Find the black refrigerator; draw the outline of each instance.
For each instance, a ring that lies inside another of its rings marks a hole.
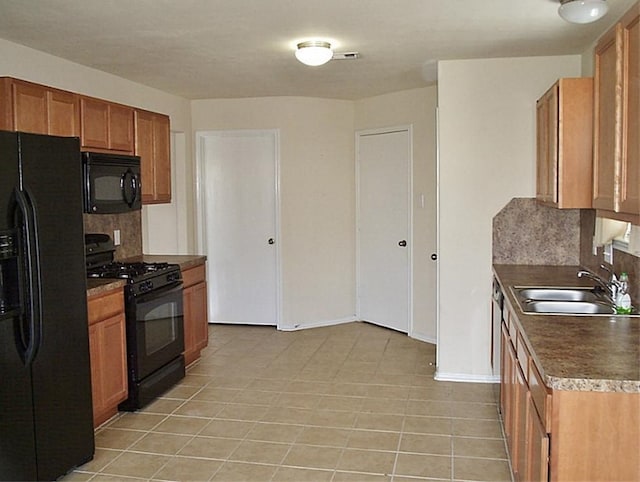
[[[92,459],[94,448],[82,212],[82,165],[78,139],[0,131],[0,480],[54,480],[75,467]]]

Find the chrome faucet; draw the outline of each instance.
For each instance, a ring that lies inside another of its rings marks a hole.
[[[581,270],[578,271],[577,276],[579,278],[585,277],[594,281],[602,288],[606,291],[612,301],[616,301],[618,290],[620,289],[621,285],[613,271],[604,265],[600,265],[600,267],[609,273],[610,277],[608,281],[595,273],[587,269]]]

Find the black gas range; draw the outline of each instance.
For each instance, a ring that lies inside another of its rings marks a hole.
[[[181,280],[181,274],[179,265],[166,263],[128,262],[121,262],[113,261],[106,264],[91,268],[87,268],[87,278],[123,279],[127,280],[127,290],[130,295],[139,295],[171,284]]]
[[[184,359],[183,304],[182,281],[179,265],[166,263],[126,262],[114,261],[115,248],[110,236],[102,234],[87,234],[85,238],[85,250],[87,266],[87,277],[95,279],[121,279],[126,281],[125,298],[127,353],[129,398],[118,406],[120,410],[134,411],[143,407],[170,388],[185,375]]]

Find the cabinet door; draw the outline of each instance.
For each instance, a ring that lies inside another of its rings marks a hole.
[[[622,20],[623,63],[624,67],[622,71],[623,79],[623,140],[621,166],[620,209],[622,213],[640,214],[640,141],[639,137],[640,129],[640,5],[636,5]]]
[[[109,126],[108,130],[109,134],[109,149],[133,154],[134,148],[133,109],[129,107],[113,104],[108,104],[109,120]]]
[[[99,323],[101,351],[103,355],[101,362],[103,403],[107,406],[114,406],[126,399],[128,394],[127,379],[126,349],[125,328],[125,318],[122,314]]]
[[[47,106],[47,90],[45,87],[20,81],[13,81],[12,91],[13,99],[14,130],[42,134],[48,134]]]
[[[166,203],[171,201],[171,174],[169,117],[159,114],[144,111],[136,110],[135,115],[135,154],[141,157],[142,193],[142,200],[144,204],[159,203]]]
[[[524,465],[524,480],[536,482],[547,482],[549,469],[549,438],[536,410],[531,394],[527,392],[526,409],[526,455]]]
[[[621,102],[620,93],[622,89],[621,77],[617,73],[622,69],[621,60],[617,53],[621,44],[622,30],[618,24],[600,40],[595,49],[595,65],[594,88],[595,93],[594,114],[594,179],[593,208],[613,211],[617,210],[615,195],[615,188],[621,155],[621,138],[617,133],[622,129],[621,122]]]
[[[171,201],[171,169],[170,146],[170,122],[169,117],[161,115],[155,115],[153,125],[153,152],[154,174],[154,201],[159,203],[162,202],[167,203]]]
[[[76,94],[62,91],[50,90],[47,97],[48,113],[48,133],[51,135],[75,137],[80,136],[80,105],[79,96]]]
[[[515,362],[515,381],[514,394],[515,404],[514,417],[514,444],[515,449],[512,455],[512,463],[514,472],[516,475],[516,480],[526,480],[526,465],[527,449],[526,445],[527,441],[526,435],[527,409],[527,401],[528,389],[522,369],[516,359]]]
[[[82,147],[88,148],[109,149],[109,112],[108,103],[94,99],[81,97],[81,141]]]
[[[183,292],[184,300],[184,309],[185,363],[189,364],[196,360],[200,355],[200,351],[208,345],[207,299],[206,283],[202,282],[185,288]]]
[[[537,175],[536,179],[537,191],[537,199],[543,202],[551,204],[557,203],[557,183],[558,169],[557,156],[558,134],[557,123],[558,105],[557,86],[553,87],[537,102]]]
[[[195,327],[194,332],[196,348],[200,351],[208,345],[208,328],[207,305],[207,287],[206,283],[199,283],[193,287],[192,297],[191,301],[192,305],[192,310],[191,314],[195,321]]]
[[[104,398],[102,392],[102,371],[101,366],[103,357],[101,350],[100,336],[97,323],[89,326],[89,344],[90,352],[91,374],[92,397],[94,425],[97,425],[98,418],[104,407]]]

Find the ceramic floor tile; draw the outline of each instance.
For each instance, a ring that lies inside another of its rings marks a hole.
[[[277,469],[277,466],[244,463],[240,462],[226,462],[220,468],[211,480],[218,482],[261,482],[271,480]]]
[[[494,482],[511,482],[511,476],[508,462],[505,460],[497,460],[477,458],[469,458],[455,457],[453,463],[453,478],[459,480],[466,480]]]
[[[396,452],[384,452],[371,450],[349,449],[345,449],[340,459],[336,468],[337,470],[373,473],[384,475],[392,472],[396,456]]]
[[[126,413],[107,425],[111,428],[118,428],[140,430],[150,430],[164,420],[166,415],[139,413]]]
[[[333,471],[313,469],[308,469],[289,467],[279,467],[272,479],[272,482],[331,482],[334,475]]]
[[[154,475],[153,480],[159,480],[182,481],[208,481],[219,469],[223,465],[222,461],[211,460],[185,457],[172,457],[161,470]]]
[[[185,402],[172,413],[175,415],[179,415],[196,417],[211,418],[215,417],[225,406],[225,404],[220,402],[203,401],[195,400],[191,400]]]
[[[169,392],[137,413],[125,413],[109,422],[96,433],[96,458],[61,480],[161,480],[383,482],[411,482],[422,480],[510,480],[497,406],[495,385],[434,381],[435,347],[368,323],[350,323],[344,325],[281,333],[272,328],[231,325],[210,325],[210,344],[202,353],[202,359],[187,369],[187,376]]]
[[[452,464],[451,457],[444,456],[409,454],[400,453],[397,458],[395,474],[399,475],[408,476],[436,478],[450,479],[452,472]]]
[[[178,416],[169,416],[161,423],[154,427],[153,431],[158,432],[164,432],[169,433],[194,435],[201,431],[210,421],[209,419],[201,418]]]
[[[242,440],[236,439],[208,437],[195,437],[189,442],[179,451],[179,455],[193,457],[197,457],[215,459],[226,460],[240,444]]]
[[[391,482],[392,477],[388,475],[384,475],[368,473],[344,472],[336,471],[332,482]],[[397,479],[393,478],[394,482]],[[416,482],[415,480],[412,482]]]
[[[296,444],[315,445],[333,447],[343,447],[347,444],[350,434],[350,429],[343,429],[320,427],[304,427],[303,431],[299,435],[296,440]]]
[[[110,428],[106,427],[95,434],[95,446],[98,448],[104,448],[124,450],[146,435],[147,431],[142,431]]]
[[[278,465],[289,451],[290,445],[282,443],[246,440],[241,443],[229,457],[229,460]]]
[[[186,435],[169,434],[163,433],[149,433],[129,448],[130,451],[144,452],[148,453],[170,455],[174,455],[188,443],[192,438],[192,436]]]
[[[500,439],[466,438],[460,437],[453,437],[453,452],[454,456],[491,458],[496,459],[507,459],[507,456],[504,441]]]
[[[448,435],[417,434],[403,433],[400,445],[400,451],[425,454],[450,456],[452,453],[452,438]]]
[[[266,441],[288,443],[293,443],[302,431],[304,427],[298,425],[267,423],[257,423],[246,436],[246,440]]]
[[[198,434],[201,436],[206,436],[221,437],[243,439],[249,432],[255,426],[256,422],[252,422],[231,420],[222,420],[214,419]]]
[[[129,452],[126,452],[102,469],[102,472],[108,475],[127,476],[145,478],[150,478],[170,460],[170,457],[162,455],[154,455]]]
[[[308,468],[331,469],[335,468],[342,453],[342,449],[331,447],[308,446],[297,444],[292,446],[289,452],[286,456],[282,464],[288,466]]]
[[[349,448],[353,448],[384,451],[391,451],[396,452],[400,438],[400,433],[396,432],[385,432],[365,430],[353,430],[349,435],[347,446]]]
[[[356,422],[355,428],[362,429],[398,431],[398,432],[402,430],[404,417],[400,415],[373,413],[359,413]]]

